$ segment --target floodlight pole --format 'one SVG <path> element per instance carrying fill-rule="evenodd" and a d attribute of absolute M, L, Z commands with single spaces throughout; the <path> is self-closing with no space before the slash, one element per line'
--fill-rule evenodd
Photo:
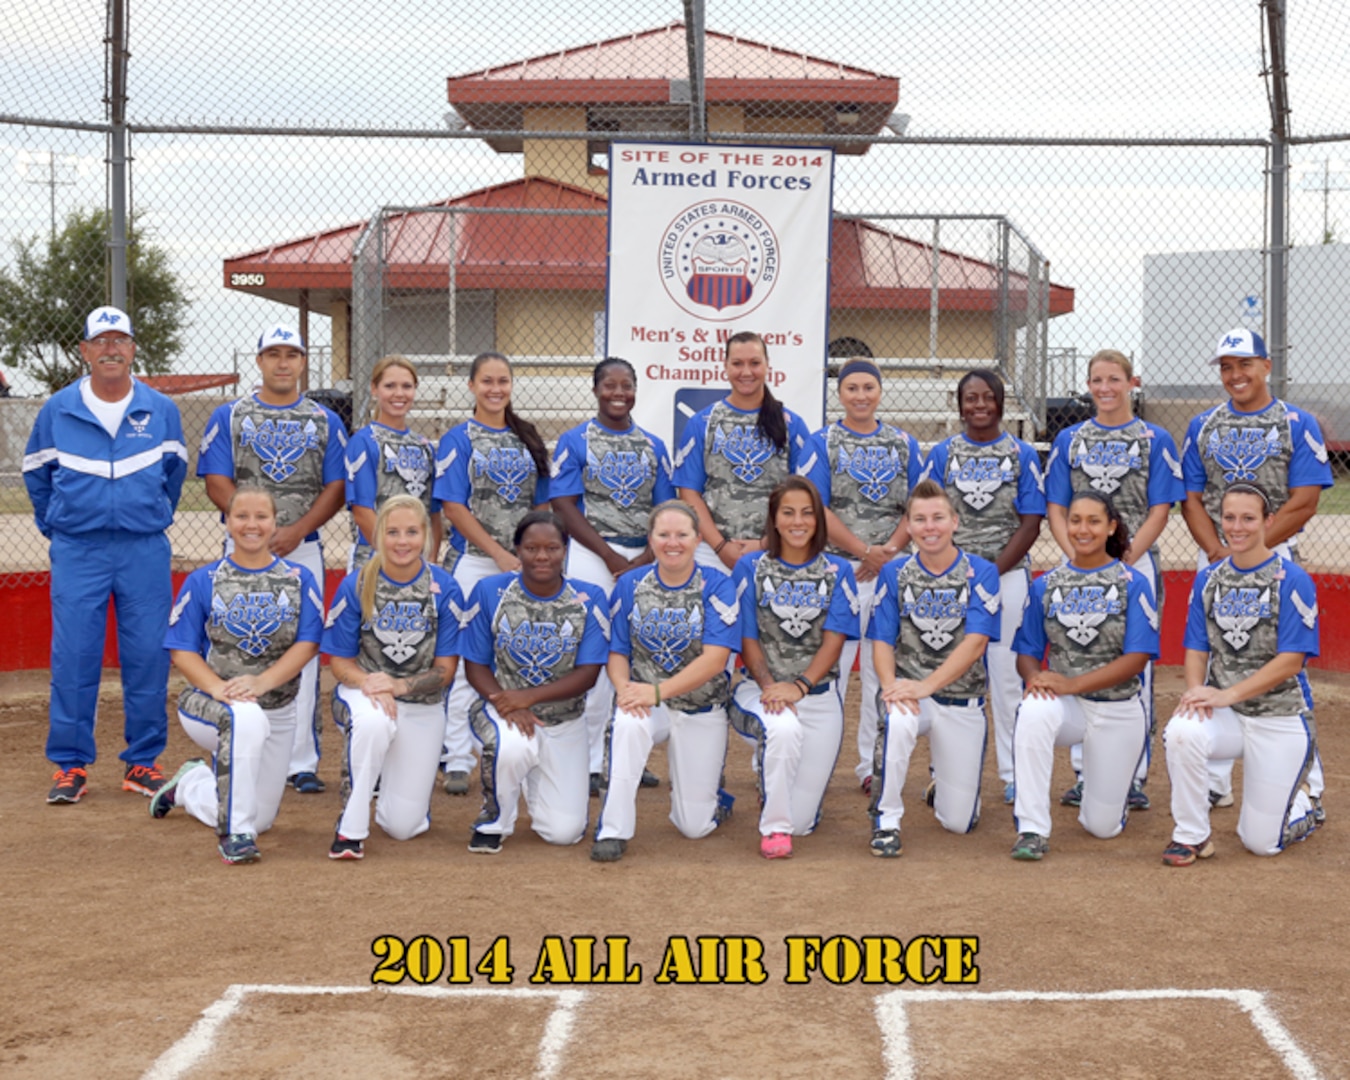
<path fill-rule="evenodd" d="M 1288 147 L 1288 125 L 1289 111 L 1285 43 L 1284 0 L 1265 0 L 1270 53 L 1269 62 L 1271 123 L 1269 210 L 1267 345 L 1272 364 L 1271 391 L 1277 397 L 1286 397 L 1288 385 L 1288 275 L 1289 249 L 1287 235 L 1287 215 L 1289 176 Z"/>
<path fill-rule="evenodd" d="M 706 67 L 705 0 L 684 0 L 690 89 L 690 137 L 692 142 L 703 143 L 707 139 L 705 74 Z"/>
<path fill-rule="evenodd" d="M 110 301 L 113 306 L 126 310 L 128 289 L 127 260 L 127 128 L 126 121 L 128 42 L 127 37 L 127 0 L 109 0 L 108 64 L 109 76 L 108 95 L 111 129 L 109 134 L 108 185 L 110 232 L 108 243 L 110 262 Z"/>

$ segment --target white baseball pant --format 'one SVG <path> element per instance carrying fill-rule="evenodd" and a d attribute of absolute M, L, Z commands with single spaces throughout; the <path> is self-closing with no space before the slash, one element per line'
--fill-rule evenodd
<path fill-rule="evenodd" d="M 479 697 L 466 680 L 464 664 L 460 664 L 447 699 L 441 760 L 446 773 L 458 771 L 469 772 L 474 768 L 474 746 L 469 723 L 469 710 Z M 460 556 L 453 570 L 453 577 L 461 589 L 467 606 L 474 586 L 486 577 L 500 573 L 499 567 L 492 558 L 466 552 Z"/>
<path fill-rule="evenodd" d="M 1203 720 L 1192 713 L 1173 715 L 1163 735 L 1171 789 L 1171 809 L 1175 824 L 1172 835 L 1175 842 L 1198 845 L 1210 836 L 1210 806 L 1208 795 L 1212 762 L 1243 758 L 1244 778 L 1237 832 L 1245 848 L 1257 855 L 1276 855 L 1289 843 L 1303 838 L 1315 828 L 1306 783 L 1315 747 L 1314 734 L 1302 716 L 1247 717 L 1227 707 L 1214 709 L 1210 718 Z"/>
<path fill-rule="evenodd" d="M 880 775 L 874 779 L 871 811 L 876 829 L 898 829 L 904 813 L 902 790 L 918 736 L 926 735 L 929 740 L 933 779 L 936 784 L 934 808 L 938 820 L 947 831 L 968 833 L 978 824 L 980 809 L 980 779 L 987 740 L 987 724 L 981 699 L 948 699 L 922 698 L 917 715 L 878 703 L 878 709 L 885 708 L 881 728 Z"/>
<path fill-rule="evenodd" d="M 371 799 L 376 798 L 375 822 L 395 840 L 407 840 L 428 830 L 430 802 L 435 783 L 444 724 L 444 702 L 426 703 L 397 702 L 397 719 L 392 719 L 362 691 L 338 685 L 333 719 L 345 736 L 343 810 L 336 831 L 347 839 L 364 840 L 370 835 Z M 377 780 L 380 785 L 379 796 L 373 796 Z"/>
<path fill-rule="evenodd" d="M 564 845 L 576 844 L 585 833 L 588 816 L 589 786 L 586 729 L 580 718 L 550 726 L 538 726 L 529 737 L 505 721 L 489 703 L 480 701 L 471 708 L 470 723 L 474 736 L 481 743 L 482 765 L 483 809 L 473 826 L 476 831 L 508 837 L 513 834 L 522 792 L 525 798 L 533 830 L 548 843 Z"/>
<path fill-rule="evenodd" d="M 808 695 L 791 708 L 772 715 L 764 709 L 759 685 L 749 678 L 738 685 L 730 713 L 732 726 L 755 747 L 754 760 L 762 806 L 759 827 L 761 836 L 783 833 L 801 836 L 810 834 L 818 823 L 824 795 L 841 747 L 843 728 L 843 702 L 833 682 L 824 693 Z"/>
<path fill-rule="evenodd" d="M 839 698 L 845 702 L 856 657 L 859 664 L 861 683 L 861 701 L 857 734 L 858 763 L 855 769 L 857 780 L 861 783 L 872 774 L 874 748 L 877 736 L 877 710 L 876 699 L 879 683 L 875 668 L 871 643 L 866 637 L 875 597 L 876 579 L 858 583 L 860 634 L 858 641 L 845 641 L 840 657 Z M 854 560 L 852 564 L 856 574 L 861 562 Z"/>
<path fill-rule="evenodd" d="M 1128 795 L 1139 759 L 1145 754 L 1148 735 L 1148 715 L 1139 696 L 1122 701 L 1097 701 L 1066 694 L 1055 699 L 1024 697 L 1019 709 L 1014 734 L 1015 782 L 1014 822 L 1018 833 L 1029 832 L 1048 838 L 1051 834 L 1050 787 L 1055 746 L 1081 745 L 1083 790 L 1078 819 L 1086 831 L 1104 840 L 1118 835 L 1126 823 Z"/>
<path fill-rule="evenodd" d="M 192 741 L 212 756 L 214 764 L 191 770 L 182 777 L 174 793 L 175 804 L 221 835 L 244 834 L 254 837 L 272 827 L 286 784 L 296 721 L 295 701 L 268 711 L 251 702 L 218 703 L 232 718 L 228 730 L 222 730 L 209 720 L 179 710 L 179 722 Z"/>
<path fill-rule="evenodd" d="M 988 691 L 993 722 L 999 779 L 1005 784 L 1013 781 L 1013 729 L 1023 690 L 1022 682 L 1016 668 L 1016 656 L 1012 651 L 1013 638 L 1020 627 L 1029 592 L 1030 576 L 1028 568 L 1023 563 L 1000 576 L 1001 613 L 1000 642 L 989 642 L 985 655 L 988 677 Z"/>
<path fill-rule="evenodd" d="M 668 756 L 671 788 L 671 821 L 684 836 L 695 839 L 708 835 L 717 827 L 720 779 L 725 761 L 728 726 L 727 710 L 720 707 L 697 713 L 685 713 L 662 705 L 653 707 L 645 718 L 616 708 L 607 733 L 608 782 L 595 839 L 631 839 L 635 832 L 636 796 L 642 773 L 654 743 L 669 741 Z"/>

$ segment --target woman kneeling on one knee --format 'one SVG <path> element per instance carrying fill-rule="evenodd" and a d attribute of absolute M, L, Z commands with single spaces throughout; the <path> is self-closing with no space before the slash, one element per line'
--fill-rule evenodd
<path fill-rule="evenodd" d="M 826 552 L 827 522 L 821 497 L 811 480 L 790 476 L 770 494 L 764 550 L 742 556 L 735 567 L 735 579 L 742 598 L 740 624 L 742 658 L 751 677 L 737 686 L 729 713 L 734 727 L 755 746 L 755 764 L 761 796 L 760 851 L 765 858 L 790 857 L 793 835 L 809 835 L 817 826 L 823 797 L 840 750 L 843 730 L 843 703 L 837 687 L 840 654 L 846 640 L 856 640 L 859 630 L 860 600 L 853 571 L 847 560 Z"/>
<path fill-rule="evenodd" d="M 431 524 L 424 502 L 407 494 L 388 498 L 376 516 L 373 554 L 361 569 L 346 576 L 334 600 L 323 640 L 323 651 L 331 657 L 331 669 L 338 683 L 333 696 L 334 721 L 345 736 L 342 793 L 345 800 L 329 855 L 330 859 L 362 859 L 370 825 L 370 803 L 378 780 L 375 820 L 393 839 L 406 840 L 429 829 L 429 806 L 437 775 L 444 728 L 446 690 L 454 679 L 463 596 L 449 572 L 427 561 Z"/>
<path fill-rule="evenodd" d="M 1148 713 L 1141 696 L 1141 674 L 1159 650 L 1158 613 L 1146 576 L 1121 561 L 1130 544 L 1128 534 L 1109 497 L 1089 490 L 1073 497 L 1067 509 L 1065 532 L 1073 551 L 1072 559 L 1032 582 L 1028 605 L 1012 647 L 1026 689 L 1014 727 L 1015 798 L 1014 821 L 1019 834 L 1011 853 L 1016 860 L 1038 860 L 1048 852 L 1050 831 L 1050 784 L 1055 746 L 1083 745 L 1079 821 L 1090 834 L 1106 840 L 1119 834 L 1126 823 L 1131 786 L 1148 739 Z M 1049 670 L 1040 670 L 1047 653 Z"/>
<path fill-rule="evenodd" d="M 653 743 L 669 740 L 671 820 L 686 837 L 699 838 L 713 831 L 730 812 L 732 798 L 719 788 L 727 741 L 728 660 L 740 644 L 739 607 L 732 578 L 712 567 L 695 564 L 700 522 L 693 508 L 675 499 L 654 507 L 649 522 L 649 543 L 656 562 L 620 576 L 613 599 L 614 625 L 607 670 L 616 692 L 615 710 L 606 737 L 607 785 L 591 858 L 602 863 L 620 860 L 635 830 L 636 792 Z"/>
<path fill-rule="evenodd" d="M 1317 752 L 1311 691 L 1304 668 L 1308 657 L 1319 655 L 1319 625 L 1315 585 L 1306 570 L 1270 550 L 1264 536 L 1273 519 L 1268 494 L 1255 483 L 1239 482 L 1228 487 L 1221 500 L 1222 527 L 1231 555 L 1199 571 L 1192 589 L 1185 636 L 1185 690 L 1163 736 L 1172 791 L 1173 840 L 1162 855 L 1165 865 L 1187 866 L 1212 854 L 1208 769 L 1211 762 L 1243 758 L 1244 781 L 1237 832 L 1244 846 L 1257 855 L 1273 855 L 1310 834 L 1318 822 L 1306 780 Z"/>
<path fill-rule="evenodd" d="M 471 594 L 462 651 L 468 683 L 480 697 L 469 709 L 472 736 L 481 744 L 483 807 L 474 824 L 469 850 L 480 855 L 499 853 L 503 838 L 512 835 L 523 791 L 534 831 L 548 843 L 568 845 L 580 841 L 586 829 L 589 797 L 588 742 L 583 716 L 586 694 L 592 688 L 608 652 L 606 596 L 597 586 L 563 577 L 569 536 L 560 519 L 550 511 L 533 511 L 523 517 L 514 531 L 514 547 L 521 569 L 480 580 Z"/>

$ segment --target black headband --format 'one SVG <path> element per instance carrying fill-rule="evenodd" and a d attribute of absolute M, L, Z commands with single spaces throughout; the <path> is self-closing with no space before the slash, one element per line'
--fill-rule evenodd
<path fill-rule="evenodd" d="M 1221 505 L 1224 497 L 1231 493 L 1248 494 L 1258 497 L 1262 502 L 1265 515 L 1269 516 L 1272 512 L 1269 495 L 1257 484 L 1241 481 L 1231 485 L 1225 489 L 1221 497 Z"/>
<path fill-rule="evenodd" d="M 848 375 L 856 373 L 862 373 L 871 374 L 880 384 L 882 380 L 879 368 L 869 360 L 863 359 L 851 359 L 841 369 L 838 375 L 838 381 L 842 382 Z"/>

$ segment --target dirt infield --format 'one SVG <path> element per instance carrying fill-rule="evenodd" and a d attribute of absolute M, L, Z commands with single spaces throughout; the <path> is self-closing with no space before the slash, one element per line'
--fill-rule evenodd
<path fill-rule="evenodd" d="M 946 835 L 919 801 L 923 746 L 909 782 L 903 859 L 870 858 L 865 802 L 852 781 L 851 728 L 815 836 L 798 840 L 794 859 L 771 863 L 758 858 L 754 786 L 746 748 L 732 744 L 727 785 L 738 797 L 734 819 L 705 841 L 683 841 L 669 823 L 666 789 L 640 791 L 638 835 L 620 864 L 591 864 L 587 847 L 549 848 L 522 825 L 496 858 L 470 856 L 465 847 L 476 801 L 435 794 L 431 832 L 404 844 L 374 833 L 362 863 L 333 863 L 324 857 L 338 812 L 335 733 L 325 720 L 325 795 L 287 795 L 257 866 L 222 866 L 209 831 L 180 813 L 152 822 L 144 798 L 119 791 L 120 703 L 115 681 L 106 680 L 92 793 L 78 806 L 45 806 L 45 677 L 0 675 L 0 902 L 8 945 L 0 1002 L 0 1076 L 184 1076 L 593 1077 L 1074 1077 L 1350 1077 L 1345 1032 L 1350 1026 L 1350 799 L 1350 739 L 1340 722 L 1350 708 L 1350 676 L 1314 675 L 1329 790 L 1327 827 L 1274 860 L 1245 854 L 1235 835 L 1236 809 L 1214 813 L 1215 858 L 1186 870 L 1165 869 L 1158 858 L 1170 835 L 1166 777 L 1155 747 L 1151 811 L 1134 815 L 1122 838 L 1096 842 L 1056 803 L 1051 855 L 1040 864 L 1011 861 L 1011 814 L 995 799 L 971 836 Z M 970 937 L 978 982 L 924 986 L 828 982 L 855 943 L 868 935 L 908 943 L 922 936 Z M 546 936 L 627 937 L 627 984 L 530 985 Z M 659 983 L 657 975 L 678 973 L 682 937 L 697 971 L 700 935 L 761 941 L 764 982 L 727 985 Z M 374 939 L 387 935 L 409 942 L 425 934 L 412 968 L 444 955 L 450 965 L 427 993 L 407 981 L 392 990 L 371 987 Z M 787 984 L 789 937 L 822 939 L 823 960 L 805 984 Z M 495 985 L 473 968 L 497 938 L 508 937 L 512 981 Z M 193 749 L 174 723 L 163 765 L 176 767 Z M 1159 715 L 1176 699 L 1178 672 L 1159 677 Z M 990 748 L 985 792 L 998 792 Z M 1060 760 L 1054 790 L 1072 779 Z M 457 963 L 471 983 L 447 982 Z M 667 775 L 659 747 L 652 767 Z"/>

